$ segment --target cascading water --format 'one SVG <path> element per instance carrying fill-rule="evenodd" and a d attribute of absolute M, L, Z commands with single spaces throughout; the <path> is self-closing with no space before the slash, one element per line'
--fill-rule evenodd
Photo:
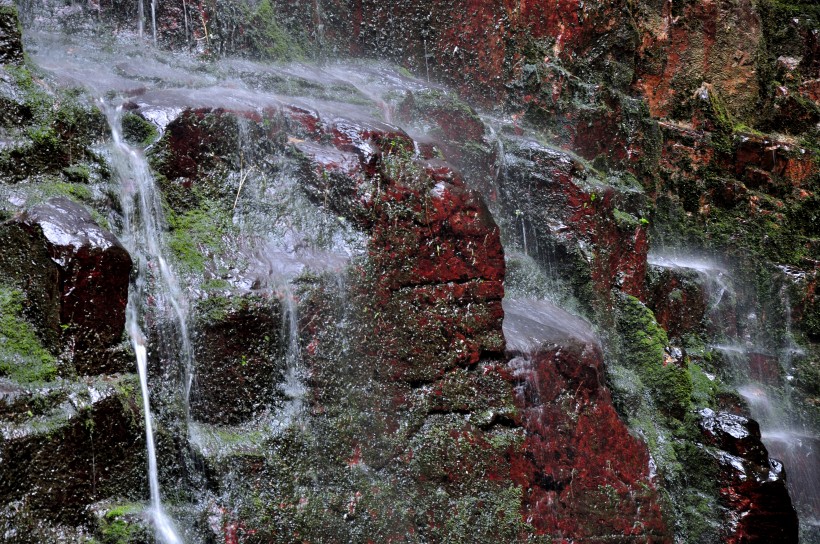
<path fill-rule="evenodd" d="M 123 227 L 120 236 L 137 262 L 137 272 L 129 296 L 126 326 L 135 350 L 143 399 L 148 457 L 148 473 L 151 504 L 150 513 L 158 540 L 164 544 L 178 544 L 182 540 L 162 505 L 155 448 L 153 424 L 149 398 L 147 340 L 140 327 L 146 307 L 148 297 L 152 296 L 156 311 L 170 310 L 177 327 L 181 347 L 180 356 L 184 371 L 183 393 L 186 416 L 191 382 L 191 349 L 182 297 L 175 275 L 163 255 L 159 229 L 161 209 L 152 177 L 143 157 L 122 139 L 121 108 L 107 108 L 113 143 L 111 153 L 120 186 L 123 214 Z"/>
<path fill-rule="evenodd" d="M 816 542 L 818 538 L 818 518 L 820 514 L 820 489 L 817 484 L 820 474 L 820 439 L 797 421 L 795 407 L 789 402 L 792 359 L 801 352 L 791 332 L 791 314 L 789 301 L 784 288 L 780 289 L 780 311 L 774 311 L 767 321 L 758 315 L 760 302 L 755 295 L 744 291 L 726 267 L 707 258 L 671 252 L 649 256 L 649 263 L 659 267 L 695 271 L 702 277 L 707 297 L 707 313 L 715 342 L 709 346 L 727 362 L 731 373 L 730 380 L 735 382 L 738 393 L 747 401 L 752 417 L 760 423 L 762 440 L 772 457 L 782 461 L 786 469 L 788 486 L 801 521 L 802 542 Z M 775 337 L 774 315 L 780 313 L 784 327 L 780 337 Z"/>
<path fill-rule="evenodd" d="M 130 315 L 129 320 L 129 334 L 132 339 L 136 356 L 143 401 L 148 461 L 148 471 L 151 505 L 150 516 L 154 523 L 157 539 L 164 544 L 176 544 L 182 542 L 171 520 L 165 512 L 161 502 L 153 428 L 153 419 L 151 413 L 147 375 L 147 351 L 144 337 L 135 322 L 136 316 Z"/>
<path fill-rule="evenodd" d="M 157 46 L 157 33 L 156 10 L 156 0 L 151 0 L 151 6 L 152 28 L 152 32 L 153 44 Z"/>
<path fill-rule="evenodd" d="M 303 423 L 306 372 L 299 340 L 299 305 L 295 278 L 343 270 L 347 258 L 364 254 L 362 238 L 343 219 L 306 201 L 294 176 L 295 165 L 280 151 L 264 157 L 251 155 L 256 145 L 248 129 L 248 118 L 257 118 L 265 108 L 310 107 L 313 97 L 328 101 L 322 104 L 327 117 L 317 122 L 332 124 L 334 116 L 350 116 L 371 124 L 380 115 L 390 122 L 394 113 L 385 97 L 389 91 L 414 91 L 422 86 L 379 67 L 274 67 L 227 59 L 207 70 L 184 68 L 176 71 L 156 53 L 141 66 L 139 61 L 113 62 L 108 58 L 90 70 L 101 73 L 104 66 L 117 65 L 117 76 L 134 78 L 95 90 L 138 88 L 146 81 L 163 81 L 133 100 L 143 116 L 166 116 L 162 128 L 184 108 L 227 108 L 239 121 L 239 166 L 220 183 L 230 202 L 220 202 L 230 213 L 228 222 L 235 228 L 236 247 L 211 257 L 202 276 L 218 279 L 229 296 L 280 296 L 285 376 L 275 386 L 285 397 L 284 407 L 260 398 L 262 407 L 239 426 L 230 428 L 215 424 L 201 433 L 186 411 L 191 388 L 193 356 L 188 333 L 186 299 L 165 256 L 160 234 L 162 207 L 150 172 L 141 152 L 123 142 L 120 111 L 108 110 L 113 138 L 112 159 L 122 187 L 124 222 L 120 234 L 138 264 L 129 306 L 128 330 L 136 353 L 145 412 L 152 517 L 159 540 L 171 544 L 182 541 L 162 506 L 147 377 L 149 345 L 143 330 L 153 333 L 157 321 L 173 322 L 174 337 L 166 343 L 181 346 L 174 358 L 183 370 L 182 393 L 188 439 L 206 458 L 209 438 L 221 446 L 241 435 L 232 445 L 254 465 L 263 450 L 270 449 L 271 436 Z M 523 343 L 534 346 L 548 340 L 541 336 L 547 328 L 572 327 L 572 336 L 580 336 L 581 323 L 575 324 L 564 312 L 542 300 L 560 298 L 553 287 L 552 246 L 539 249 L 539 230 L 546 227 L 529 214 L 511 212 L 505 219 L 493 211 L 497 221 L 505 223 L 505 235 L 517 241 L 507 246 L 508 268 L 517 270 L 508 274 L 508 294 L 516 291 L 509 285 L 515 280 L 522 300 L 507 302 L 532 319 L 507 322 L 508 344 Z M 493 132 L 501 158 L 495 165 L 494 186 L 506 175 L 504 140 Z M 299 512 L 307 503 L 308 487 L 302 482 L 297 499 Z M 345 470 L 355 475 L 361 463 L 355 450 Z M 723 304 L 728 286 L 723 282 L 712 306 Z M 151 0 L 152 34 L 156 43 L 156 1 Z M 305 92 L 295 98 L 260 89 L 262 81 L 286 95 Z M 349 317 L 345 302 L 336 327 L 341 330 Z M 346 294 L 341 273 L 335 301 L 343 301 Z M 261 163 L 274 164 L 276 172 L 255 170 Z M 546 225 L 558 234 L 569 230 L 568 225 Z M 287 139 L 297 146 L 305 136 L 288 134 Z M 201 288 L 198 277 L 185 286 L 195 291 Z M 354 496 L 347 508 L 351 516 L 358 498 Z M 333 92 L 350 100 L 333 103 Z M 416 159 L 421 155 L 421 147 L 413 140 Z M 259 427 L 275 430 L 261 437 Z M 359 105 L 371 100 L 370 111 Z M 216 519 L 214 532 L 224 528 Z M 311 475 L 316 488 L 321 477 Z M 229 163 L 230 152 L 219 157 Z M 241 470 L 230 475 L 241 480 Z M 343 331 L 338 342 L 348 341 Z M 360 382 L 370 387 L 369 377 Z M 241 440 L 256 431 L 253 439 Z M 140 35 L 143 27 L 141 6 Z"/>

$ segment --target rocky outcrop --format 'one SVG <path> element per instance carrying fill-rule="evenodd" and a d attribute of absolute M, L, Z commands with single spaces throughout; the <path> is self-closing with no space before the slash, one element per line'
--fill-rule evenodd
<path fill-rule="evenodd" d="M 513 478 L 524 490 L 523 516 L 531 520 L 538 533 L 557 539 L 581 539 L 590 541 L 671 542 L 661 508 L 661 503 L 650 468 L 650 456 L 645 444 L 630 434 L 613 407 L 608 389 L 604 384 L 603 353 L 586 323 L 544 302 L 506 302 L 505 328 L 513 350 L 508 367 L 515 390 L 515 399 L 526 434 L 522 449 L 513 456 Z"/>
<path fill-rule="evenodd" d="M 194 526 L 204 542 L 459 541 L 518 542 L 529 539 L 641 542 L 746 542 L 796 538 L 781 473 L 760 451 L 732 434 L 731 416 L 701 411 L 743 407 L 725 386 L 733 371 L 779 388 L 789 378 L 772 353 L 791 343 L 752 350 L 736 371 L 713 343 L 756 336 L 753 321 L 777 326 L 778 342 L 794 332 L 781 319 L 792 296 L 796 341 L 816 340 L 817 172 L 815 153 L 817 41 L 811 16 L 774 23 L 794 11 L 792 2 L 517 2 L 301 2 L 275 1 L 158 5 L 159 43 L 214 56 L 232 52 L 281 59 L 337 52 L 394 59 L 428 80 L 426 85 L 377 66 L 360 80 L 332 81 L 323 68 L 268 70 L 238 62 L 224 68 L 231 85 L 273 93 L 233 111 L 206 106 L 163 110 L 162 137 L 147 151 L 168 207 L 168 245 L 193 298 L 194 364 L 190 431 L 173 426 L 174 453 L 164 457 L 204 493 Z M 0 291 L 0 303 L 19 312 L 54 353 L 67 353 L 65 338 L 81 346 L 62 308 L 89 309 L 64 302 L 63 277 L 82 283 L 52 260 L 78 259 L 40 234 L 49 214 L 5 223 L 15 288 Z M 74 156 L 66 137 L 85 118 L 56 119 L 3 91 L 14 130 L 42 114 L 45 128 L 20 134 L 25 144 L 1 151 L 1 167 L 22 189 L 43 173 L 78 182 L 108 172 L 62 169 Z M 715 309 L 713 271 L 646 262 L 649 248 L 665 244 L 744 254 L 757 288 L 778 304 L 736 303 Z M 152 342 L 151 376 L 161 424 L 181 413 L 175 373 L 182 374 L 173 346 Z M 66 7 L 50 24 L 90 28 L 94 16 L 134 30 L 133 14 L 121 4 Z M 523 285 L 542 297 L 560 296 L 599 327 L 600 343 L 581 321 L 537 299 L 503 309 L 502 298 Z M 55 523 L 78 523 L 107 539 L 104 527 L 143 523 L 121 513 L 102 514 L 97 522 L 48 511 Z M 142 98 L 131 104 L 130 141 L 146 146 L 153 137 Z M 16 423 L 38 417 L 36 401 L 17 394 L 1 416 Z M 807 348 L 792 383 L 811 389 L 815 352 Z M 762 262 L 777 261 L 795 281 L 781 294 Z M 434 88 L 430 81 L 445 82 L 498 118 L 486 121 L 452 92 Z M 166 324 L 149 310 L 144 325 L 153 341 Z M 118 370 L 84 355 L 82 372 Z M 80 493 L 68 502 L 77 509 L 98 496 Z M 372 91 L 389 79 L 402 82 L 389 91 Z M 98 338 L 110 347 L 115 327 Z M 754 438 L 754 423 L 736 422 Z M 779 130 L 790 135 L 765 135 L 754 130 Z M 572 293 L 550 291 L 563 281 Z M 330 251 L 333 265 L 316 266 Z"/>
<path fill-rule="evenodd" d="M 556 274 L 572 284 L 576 296 L 587 304 L 598 303 L 606 299 L 613 288 L 635 295 L 641 295 L 646 272 L 646 253 L 648 249 L 647 220 L 648 204 L 639 186 L 612 187 L 600 179 L 590 165 L 568 153 L 525 138 L 506 138 L 505 143 L 505 171 L 499 182 L 501 195 L 510 223 L 508 229 L 521 239 L 520 245 L 546 268 L 554 270 Z"/>
<path fill-rule="evenodd" d="M 23 49 L 21 32 L 21 28 L 16 7 L 11 1 L 4 1 L 0 6 L 0 64 L 20 64 L 23 60 Z"/>
<path fill-rule="evenodd" d="M 282 343 L 282 314 L 280 301 L 271 301 L 261 297 L 235 295 L 231 298 L 216 297 L 201 302 L 195 317 L 194 356 L 195 366 L 193 370 L 196 377 L 191 393 L 190 408 L 194 419 L 208 423 L 235 424 L 246 420 L 251 416 L 270 408 L 283 393 L 276 388 L 284 382 L 285 361 Z"/>
<path fill-rule="evenodd" d="M 3 248 L 0 252 L 0 265 L 9 280 L 28 294 L 24 314 L 35 323 L 46 346 L 72 363 L 80 374 L 98 374 L 119 370 L 118 361 L 110 352 L 121 340 L 124 328 L 128 288 L 132 263 L 129 254 L 112 234 L 99 226 L 85 208 L 65 198 L 57 198 L 29 210 L 2 225 Z"/>
<path fill-rule="evenodd" d="M 786 475 L 781 462 L 770 458 L 761 441 L 758 424 L 746 417 L 704 409 L 700 413 L 700 424 L 706 443 L 714 448 L 710 453 L 716 460 L 720 468 L 720 497 L 728 509 L 728 531 L 724 538 L 726 543 L 758 542 L 762 541 L 790 543 L 797 542 L 798 534 L 797 514 L 792 506 L 786 486 Z"/>
<path fill-rule="evenodd" d="M 53 386 L 35 391 L 3 389 L 0 403 L 6 411 L 1 425 L 0 453 L 4 459 L 26 459 L 25 463 L 4 462 L 0 467 L 0 496 L 4 505 L 0 518 L 7 542 L 37 542 L 55 537 L 43 532 L 49 525 L 73 527 L 89 520 L 86 506 L 107 497 L 140 498 L 145 491 L 144 463 L 145 446 L 136 379 L 132 377 L 92 381 L 70 387 Z"/>

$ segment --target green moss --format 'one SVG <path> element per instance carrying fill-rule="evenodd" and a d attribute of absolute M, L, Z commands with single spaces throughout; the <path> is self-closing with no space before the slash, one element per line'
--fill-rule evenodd
<path fill-rule="evenodd" d="M 96 537 L 104 544 L 142 544 L 150 540 L 148 524 L 144 518 L 145 505 L 138 503 L 124 503 L 113 507 L 100 519 Z"/>
<path fill-rule="evenodd" d="M 77 164 L 65 168 L 61 171 L 70 183 L 88 183 L 90 178 L 90 170 L 87 164 Z M 90 199 L 90 191 L 88 194 Z"/>
<path fill-rule="evenodd" d="M 622 357 L 631 368 L 651 368 L 663 364 L 664 350 L 668 342 L 667 334 L 657 323 L 651 310 L 642 304 L 636 297 L 622 294 L 619 298 L 618 317 L 618 329 L 623 338 Z"/>
<path fill-rule="evenodd" d="M 130 112 L 122 116 L 122 129 L 124 138 L 133 145 L 138 145 L 144 148 L 158 139 L 159 133 L 155 125 L 140 115 Z"/>
<path fill-rule="evenodd" d="M 35 82 L 29 68 L 25 66 L 7 64 L 2 67 L 11 75 L 16 87 L 21 91 L 24 102 L 30 109 L 35 120 L 43 120 L 49 115 L 49 111 L 52 107 L 54 102 L 53 96 L 45 91 L 44 87 Z"/>
<path fill-rule="evenodd" d="M 44 200 L 56 196 L 66 196 L 78 202 L 89 202 L 92 198 L 91 189 L 86 185 L 74 183 L 68 183 L 60 181 L 49 181 L 37 186 L 42 193 Z"/>
<path fill-rule="evenodd" d="M 651 310 L 634 297 L 627 295 L 619 295 L 617 326 L 621 339 L 621 360 L 624 365 L 636 371 L 645 385 L 649 387 L 656 400 L 667 414 L 680 418 L 689 410 L 693 389 L 692 380 L 686 368 L 682 368 L 673 361 L 665 362 L 665 349 L 668 343 L 666 332 L 658 324 Z"/>
<path fill-rule="evenodd" d="M 124 503 L 113 507 L 105 513 L 105 519 L 115 519 L 127 515 L 132 515 L 142 513 L 145 507 L 142 503 Z"/>
<path fill-rule="evenodd" d="M 26 66 L 5 66 L 14 83 L 20 104 L 16 106 L 17 113 L 4 116 L 7 125 L 11 124 L 23 139 L 23 143 L 5 148 L 0 153 L 0 170 L 10 182 L 19 181 L 30 176 L 62 173 L 69 181 L 84 182 L 88 179 L 81 167 L 72 170 L 71 166 L 94 157 L 89 147 L 105 133 L 107 125 L 105 118 L 99 109 L 90 105 L 79 92 L 64 90 L 54 93 L 45 88 Z"/>
<path fill-rule="evenodd" d="M 275 10 L 270 0 L 262 0 L 249 17 L 251 24 L 246 27 L 246 41 L 251 51 L 262 60 L 272 60 L 283 61 L 298 60 L 304 58 L 304 52 L 294 39 L 278 24 Z"/>
<path fill-rule="evenodd" d="M 221 204 L 211 201 L 204 201 L 199 208 L 179 213 L 171 211 L 168 215 L 169 231 L 168 247 L 184 270 L 195 272 L 204 272 L 206 257 L 219 252 L 224 246 L 222 238 L 233 230 L 228 211 Z"/>
<path fill-rule="evenodd" d="M 626 212 L 617 209 L 613 209 L 613 216 L 617 226 L 622 229 L 634 229 L 640 227 L 643 223 L 640 218 Z"/>
<path fill-rule="evenodd" d="M 6 376 L 20 383 L 39 383 L 53 379 L 57 372 L 56 360 L 42 345 L 36 335 L 33 327 L 23 319 L 23 305 L 25 298 L 21 291 L 0 284 L 0 375 Z"/>
<path fill-rule="evenodd" d="M 710 378 L 701 368 L 697 363 L 690 362 L 688 366 L 689 375 L 691 380 L 693 389 L 692 396 L 692 400 L 696 408 L 707 407 L 715 408 L 716 398 L 721 389 L 720 385 L 716 377 Z"/>

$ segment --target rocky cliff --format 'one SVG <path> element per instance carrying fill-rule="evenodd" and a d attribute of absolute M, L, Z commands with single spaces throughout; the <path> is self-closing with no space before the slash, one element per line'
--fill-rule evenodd
<path fill-rule="evenodd" d="M 0 150 L 0 489 L 4 542 L 164 542 L 147 505 L 146 442 L 133 348 L 125 331 L 127 303 L 144 331 L 163 501 L 184 542 L 677 542 L 684 543 L 820 542 L 818 476 L 820 373 L 820 210 L 817 136 L 820 119 L 820 10 L 808 0 L 478 2 L 230 1 L 162 3 L 136 16 L 130 3 L 19 5 L 0 7 L 0 121 L 4 146 Z M 157 244 L 139 244 L 131 225 L 149 220 L 126 209 L 137 192 L 137 173 L 119 167 L 116 149 L 125 149 L 150 173 L 161 217 Z M 176 298 L 163 297 L 158 285 L 170 276 L 182 286 Z"/>

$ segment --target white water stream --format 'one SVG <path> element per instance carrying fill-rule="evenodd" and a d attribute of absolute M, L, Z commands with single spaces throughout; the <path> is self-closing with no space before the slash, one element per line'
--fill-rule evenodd
<path fill-rule="evenodd" d="M 815 542 L 820 524 L 820 438 L 810 429 L 803 429 L 794 416 L 795 407 L 790 405 L 790 385 L 793 357 L 802 353 L 792 334 L 790 304 L 781 288 L 784 330 L 783 338 L 778 340 L 773 333 L 777 318 L 772 315 L 767 322 L 756 314 L 758 310 L 743 290 L 743 286 L 738 285 L 726 267 L 712 259 L 680 253 L 651 254 L 648 259 L 650 264 L 665 268 L 695 271 L 702 277 L 708 299 L 708 310 L 719 341 L 708 347 L 722 355 L 732 368 L 737 391 L 747 402 L 752 416 L 760 425 L 763 442 L 772 457 L 782 461 L 786 470 L 788 487 L 801 524 L 801 542 Z M 725 322 L 725 315 L 736 315 L 741 326 L 734 327 Z"/>
<path fill-rule="evenodd" d="M 120 187 L 123 213 L 123 227 L 120 237 L 137 264 L 137 273 L 129 293 L 126 327 L 135 351 L 143 399 L 148 459 L 148 475 L 151 503 L 149 513 L 154 526 L 157 540 L 162 544 L 179 544 L 183 542 L 162 504 L 158 474 L 152 414 L 149 400 L 147 340 L 140 327 L 140 322 L 144 319 L 149 295 L 156 305 L 152 310 L 169 314 L 177 329 L 176 339 L 181 344 L 178 355 L 185 369 L 183 381 L 183 401 L 187 411 L 192 375 L 192 353 L 186 320 L 185 300 L 175 275 L 163 254 L 159 228 L 162 210 L 152 175 L 142 154 L 122 140 L 121 107 L 113 108 L 103 105 L 107 113 L 112 136 L 111 158 Z"/>

